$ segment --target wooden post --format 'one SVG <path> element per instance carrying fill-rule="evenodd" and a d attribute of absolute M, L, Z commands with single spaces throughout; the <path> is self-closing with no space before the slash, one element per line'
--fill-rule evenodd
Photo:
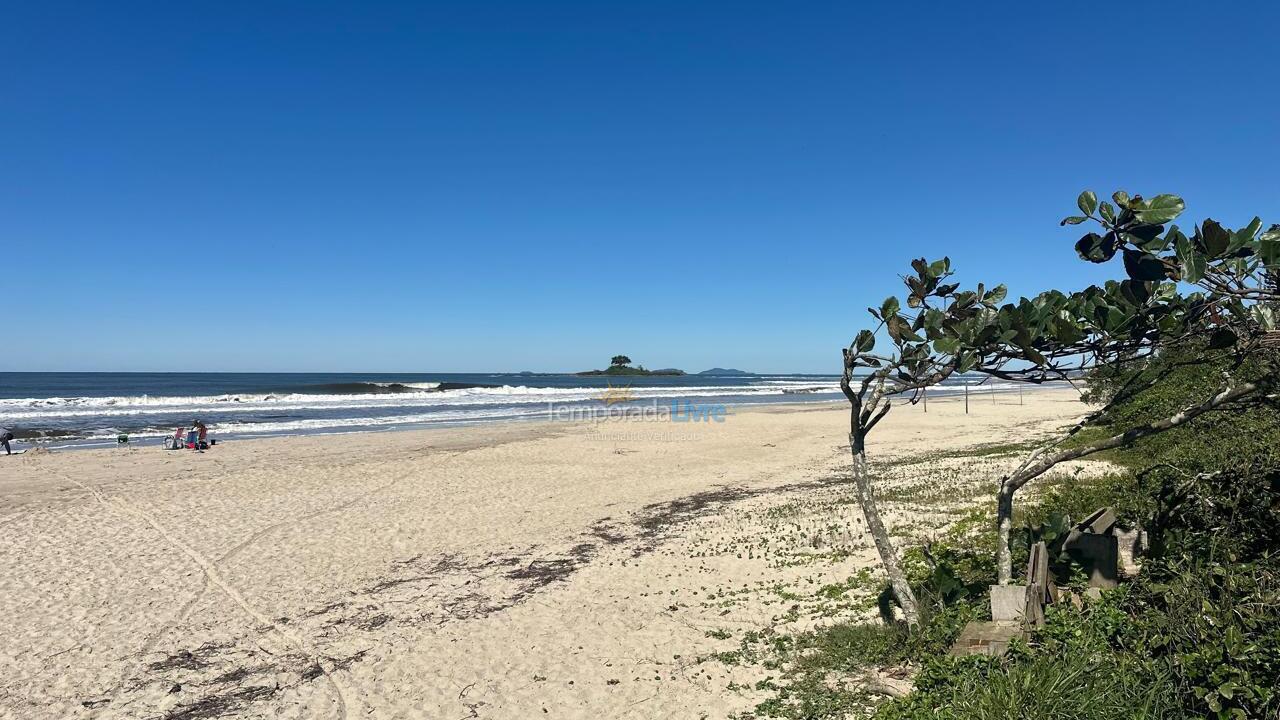
<path fill-rule="evenodd" d="M 966 380 L 965 387 L 965 414 L 969 414 L 969 384 Z"/>
<path fill-rule="evenodd" d="M 1031 550 L 1027 573 L 1026 603 L 1023 620 L 1024 627 L 1035 629 L 1043 629 L 1045 622 L 1045 605 L 1051 594 L 1050 581 L 1048 574 L 1047 549 L 1044 542 L 1039 542 L 1034 545 Z"/>
<path fill-rule="evenodd" d="M 993 403 L 994 404 L 992 405 L 997 404 L 996 395 L 994 387 L 994 383 L 990 388 L 991 390 L 991 395 Z"/>
<path fill-rule="evenodd" d="M 1019 391 L 1019 402 L 1020 406 L 1023 405 L 1023 389 L 1020 383 L 1018 387 Z"/>
<path fill-rule="evenodd" d="M 925 413 L 927 413 L 927 385 L 923 390 L 922 396 L 923 398 L 923 408 Z"/>

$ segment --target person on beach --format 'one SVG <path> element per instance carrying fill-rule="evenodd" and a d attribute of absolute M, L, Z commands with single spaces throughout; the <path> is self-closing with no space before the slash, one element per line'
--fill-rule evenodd
<path fill-rule="evenodd" d="M 196 434 L 196 449 L 204 449 L 207 445 L 207 426 L 198 419 L 193 422 L 193 430 Z"/>
<path fill-rule="evenodd" d="M 3 446 L 7 456 L 12 454 L 10 443 L 16 438 L 13 432 L 7 428 L 0 427 L 0 442 Z"/>

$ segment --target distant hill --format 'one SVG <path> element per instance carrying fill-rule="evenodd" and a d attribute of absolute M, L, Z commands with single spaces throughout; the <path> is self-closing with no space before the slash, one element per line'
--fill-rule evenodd
<path fill-rule="evenodd" d="M 715 367 L 695 374 L 705 376 L 754 376 L 755 373 L 729 368 L 723 368 Z"/>

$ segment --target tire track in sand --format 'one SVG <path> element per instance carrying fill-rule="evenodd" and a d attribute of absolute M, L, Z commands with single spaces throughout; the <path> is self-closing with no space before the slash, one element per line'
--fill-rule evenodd
<path fill-rule="evenodd" d="M 216 567 L 221 565 L 269 534 L 287 526 L 295 525 L 329 513 L 341 511 L 361 501 L 386 490 L 418 473 L 410 472 L 340 503 L 271 524 L 252 533 L 246 538 L 216 558 L 213 563 Z M 143 646 L 143 654 L 150 652 L 156 642 L 164 633 L 185 622 L 196 605 L 206 594 L 210 586 L 209 576 L 205 574 L 204 584 L 196 594 L 183 605 L 176 617 L 154 633 Z"/>
<path fill-rule="evenodd" d="M 64 474 L 63 478 L 91 494 L 99 504 L 116 512 L 132 516 L 148 524 L 173 547 L 189 557 L 203 571 L 207 583 L 218 588 L 248 615 L 262 626 L 266 626 L 304 655 L 310 658 L 323 673 L 334 692 L 337 702 L 337 715 L 340 720 L 346 720 L 348 714 L 346 693 L 333 675 L 326 658 L 318 653 L 306 640 L 282 627 L 253 606 L 223 577 L 216 564 L 178 538 L 150 514 L 121 499 L 106 497 L 96 489 Z"/>

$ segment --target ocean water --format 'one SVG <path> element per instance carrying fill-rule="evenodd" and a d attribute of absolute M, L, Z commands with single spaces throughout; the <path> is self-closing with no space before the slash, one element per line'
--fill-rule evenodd
<path fill-rule="evenodd" d="M 208 425 L 212 437 L 224 439 L 280 435 L 390 430 L 461 424 L 563 417 L 566 408 L 598 406 L 605 387 L 626 387 L 634 405 L 667 404 L 676 401 L 735 406 L 782 402 L 821 402 L 841 399 L 836 377 L 810 375 L 589 377 L 558 374 L 463 374 L 141 373 L 0 373 L 0 425 L 12 429 L 22 443 L 67 447 L 113 444 L 117 435 L 125 432 L 134 442 L 155 443 L 198 418 Z M 936 392 L 962 392 L 964 383 L 976 383 L 980 378 L 954 378 Z"/>

